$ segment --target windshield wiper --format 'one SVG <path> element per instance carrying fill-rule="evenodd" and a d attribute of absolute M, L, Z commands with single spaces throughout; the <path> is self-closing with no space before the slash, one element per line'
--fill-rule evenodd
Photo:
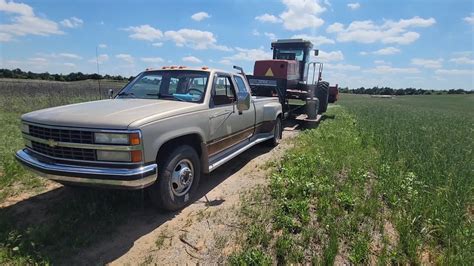
<path fill-rule="evenodd" d="M 117 94 L 117 96 L 126 96 L 124 97 L 128 96 L 132 96 L 134 99 L 135 97 L 134 93 L 130 92 L 119 92 L 121 93 Z"/>

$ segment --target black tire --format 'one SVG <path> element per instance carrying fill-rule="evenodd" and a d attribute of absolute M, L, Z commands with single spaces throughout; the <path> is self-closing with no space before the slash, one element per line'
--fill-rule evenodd
<path fill-rule="evenodd" d="M 282 121 L 280 117 L 277 117 L 276 121 L 275 119 L 275 123 L 273 131 L 273 138 L 269 139 L 266 143 L 268 146 L 273 147 L 277 146 L 280 144 L 282 137 L 283 128 L 282 125 Z"/>
<path fill-rule="evenodd" d="M 324 81 L 320 81 L 317 86 L 316 90 L 315 95 L 319 100 L 319 107 L 318 114 L 320 114 L 326 112 L 328 104 L 329 90 L 329 83 Z"/>
<path fill-rule="evenodd" d="M 183 145 L 173 150 L 167 157 L 162 159 L 158 158 L 158 167 L 159 169 L 157 182 L 148 188 L 147 189 L 151 200 L 154 205 L 162 209 L 172 211 L 178 210 L 184 207 L 191 202 L 198 187 L 201 173 L 199 156 L 193 148 L 187 145 Z"/>

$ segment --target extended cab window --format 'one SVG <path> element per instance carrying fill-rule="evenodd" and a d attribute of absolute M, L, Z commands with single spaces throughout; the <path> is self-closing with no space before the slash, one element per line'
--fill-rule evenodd
<path fill-rule="evenodd" d="M 222 105 L 230 104 L 234 102 L 236 97 L 235 98 L 235 94 L 233 86 L 231 82 L 230 77 L 226 76 L 217 76 L 214 84 L 213 91 L 213 102 L 215 106 Z"/>
<path fill-rule="evenodd" d="M 161 99 L 191 102 L 202 102 L 204 98 L 209 76 L 209 72 L 204 71 L 186 70 L 160 70 L 158 71 L 152 71 L 144 72 L 137 77 L 120 92 L 117 96 L 117 98 L 129 98 L 152 99 Z"/>

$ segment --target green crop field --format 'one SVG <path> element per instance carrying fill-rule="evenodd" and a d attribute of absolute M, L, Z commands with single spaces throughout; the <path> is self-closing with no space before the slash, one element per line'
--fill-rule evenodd
<path fill-rule="evenodd" d="M 468 264 L 474 260 L 473 248 L 474 190 L 473 166 L 474 95 L 403 96 L 392 99 L 381 99 L 358 95 L 342 95 L 337 105 L 333 105 L 317 128 L 303 132 L 294 140 L 294 145 L 280 162 L 271 162 L 272 174 L 269 178 L 269 185 L 244 196 L 241 211 L 242 228 L 240 249 L 228 259 L 233 264 L 307 263 L 328 264 L 349 261 L 355 264 L 421 263 Z M 0 208 L 0 264 L 29 264 L 55 262 L 113 232 L 116 227 L 126 221 L 129 213 L 142 203 L 142 194 L 76 191 L 47 205 L 47 218 L 39 224 L 8 208 Z M 23 146 L 19 126 L 19 118 L 22 113 L 47 107 L 98 99 L 97 83 L 93 81 L 69 82 L 55 82 L 0 80 L 0 135 L 4 140 L 0 146 L 0 203 L 13 196 L 26 192 L 34 194 L 45 189 L 45 182 L 26 171 L 15 162 L 13 154 Z M 102 82 L 103 90 L 122 87 L 124 83 Z"/>
<path fill-rule="evenodd" d="M 474 190 L 474 156 L 474 97 L 470 95 L 418 96 L 407 96 L 390 99 L 373 98 L 366 96 L 343 95 L 338 103 L 327 112 L 326 118 L 317 129 L 304 132 L 295 141 L 294 146 L 280 163 L 275 164 L 269 187 L 245 197 L 242 212 L 244 226 L 242 244 L 242 251 L 236 253 L 229 259 L 232 264 L 250 263 L 265 264 L 276 260 L 280 263 L 304 263 L 308 262 L 329 264 L 347 261 L 357 264 L 420 263 L 424 264 L 437 263 L 452 265 L 469 264 L 474 260 Z M 261 204 L 269 206 L 262 212 Z"/>

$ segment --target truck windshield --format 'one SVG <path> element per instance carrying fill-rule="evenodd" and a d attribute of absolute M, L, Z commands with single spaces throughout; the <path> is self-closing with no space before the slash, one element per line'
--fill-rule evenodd
<path fill-rule="evenodd" d="M 129 98 L 152 99 L 161 99 L 181 101 L 192 102 L 202 102 L 204 98 L 205 93 L 209 76 L 209 73 L 204 71 L 182 70 L 160 70 L 158 71 L 152 71 L 144 72 L 137 77 L 119 93 L 118 93 L 116 98 Z"/>
<path fill-rule="evenodd" d="M 274 59 L 292 60 L 303 61 L 304 57 L 304 50 L 302 49 L 277 49 L 276 52 L 276 58 Z"/>

